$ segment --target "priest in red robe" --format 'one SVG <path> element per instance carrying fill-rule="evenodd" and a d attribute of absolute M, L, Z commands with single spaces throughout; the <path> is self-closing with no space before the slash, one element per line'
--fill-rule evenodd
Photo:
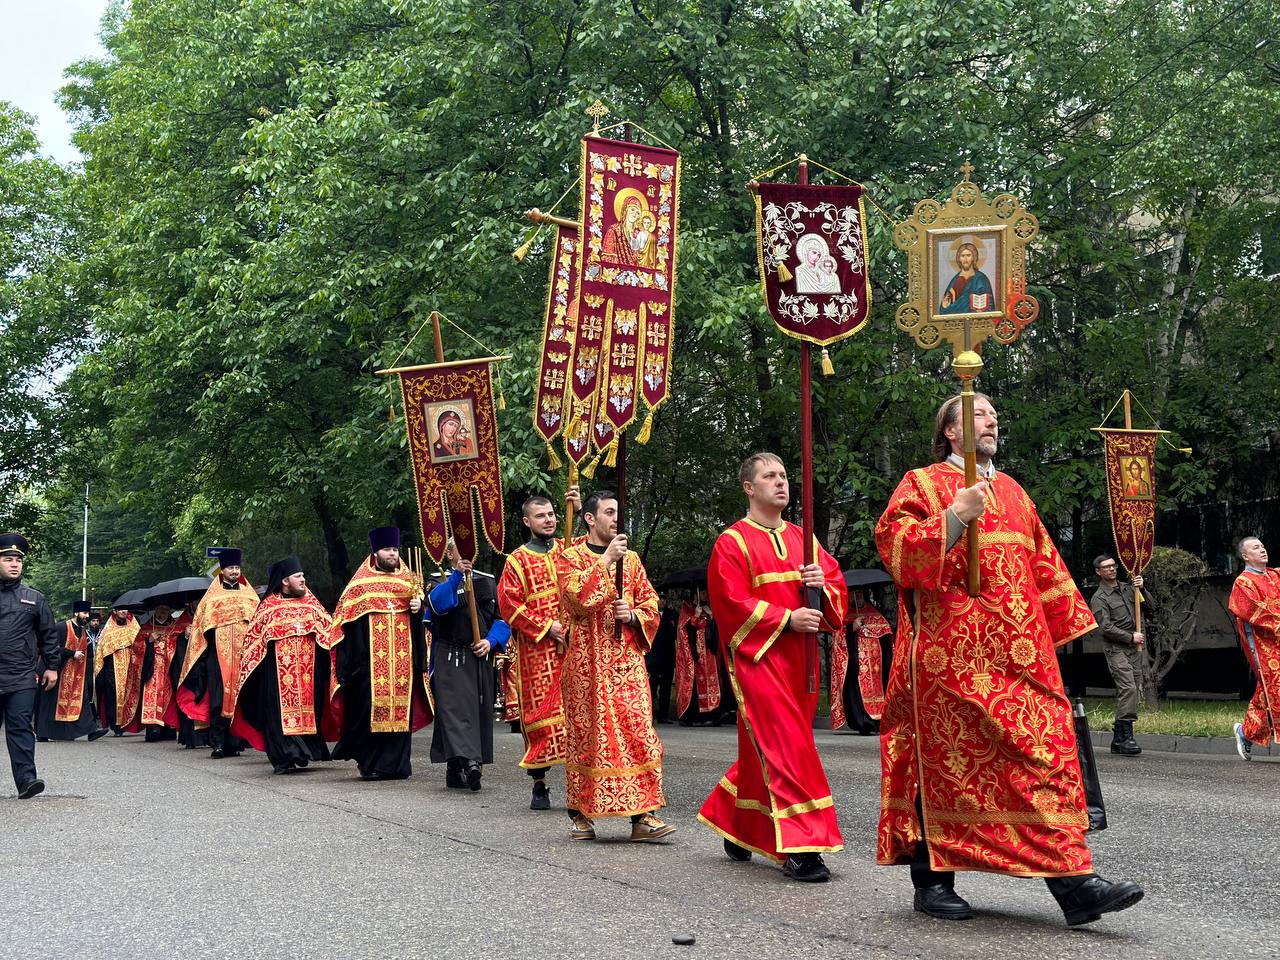
<path fill-rule="evenodd" d="M 170 709 L 174 696 L 171 674 L 171 666 L 176 654 L 179 640 L 191 624 L 193 618 L 184 610 L 176 617 L 168 604 L 159 604 L 154 608 L 151 619 L 140 629 L 139 635 L 145 644 L 142 668 L 141 720 L 147 742 L 173 740 L 177 737 L 176 711 Z"/>
<path fill-rule="evenodd" d="M 141 626 L 127 607 L 115 607 L 98 640 L 95 655 L 95 673 L 103 727 L 109 726 L 118 738 L 126 732 L 142 732 L 139 712 L 142 665 L 145 644 L 138 640 Z"/>
<path fill-rule="evenodd" d="M 1233 585 L 1229 603 L 1247 659 L 1257 679 L 1255 692 L 1247 708 L 1244 721 L 1233 725 L 1237 750 L 1242 759 L 1250 761 L 1252 744 L 1263 746 L 1276 742 L 1280 734 L 1280 569 L 1267 568 L 1268 554 L 1261 540 L 1255 537 L 1247 537 L 1240 542 L 1240 552 L 1245 568 Z"/>
<path fill-rule="evenodd" d="M 892 628 L 886 617 L 870 602 L 866 601 L 862 589 L 851 590 L 850 601 L 843 637 L 837 634 L 833 639 L 830 674 L 830 694 L 831 726 L 834 731 L 846 725 L 860 735 L 878 734 L 884 703 L 884 684 L 887 664 L 892 658 L 885 656 L 887 646 L 891 654 Z"/>
<path fill-rule="evenodd" d="M 681 726 L 689 726 L 697 722 L 713 723 L 718 726 L 732 710 L 724 707 L 732 697 L 717 625 L 713 617 L 705 587 L 697 587 L 692 599 L 682 603 L 677 622 L 675 667 L 676 715 Z"/>
<path fill-rule="evenodd" d="M 748 500 L 748 514 L 719 535 L 707 570 L 712 612 L 728 644 L 730 677 L 738 702 L 738 758 L 704 803 L 698 819 L 723 837 L 725 850 L 732 860 L 747 861 L 754 852 L 782 864 L 788 877 L 805 882 L 826 882 L 831 875 L 821 855 L 844 849 L 830 788 L 816 748 L 812 725 L 818 702 L 816 656 L 812 678 L 805 675 L 810 659 L 805 649 L 819 631 L 835 632 L 843 626 L 848 594 L 838 562 L 815 542 L 814 563 L 805 565 L 802 530 L 781 517 L 791 497 L 785 466 L 774 453 L 756 453 L 743 463 L 738 476 Z M 821 593 L 821 609 L 806 607 L 803 594 L 810 588 Z"/>
<path fill-rule="evenodd" d="M 588 497 L 582 509 L 588 539 L 562 551 L 556 563 L 561 596 L 562 618 L 571 639 L 562 670 L 561 687 L 567 732 L 566 789 L 572 840 L 595 840 L 595 818 L 630 816 L 632 842 L 653 842 L 669 835 L 677 829 L 655 816 L 665 802 L 662 779 L 662 745 L 653 724 L 651 698 L 644 657 L 658 629 L 658 599 L 637 554 L 627 549 L 627 537 L 618 533 L 616 494 L 601 490 Z M 616 588 L 617 564 L 624 568 L 621 595 Z"/>
<path fill-rule="evenodd" d="M 330 760 L 326 739 L 336 740 L 339 732 L 330 711 L 332 619 L 316 597 L 309 592 L 299 557 L 293 555 L 272 565 L 268 574 L 268 592 L 245 630 L 239 675 L 236 711 L 231 727 L 233 734 L 266 753 L 276 774 L 287 774 L 307 767 L 310 761 Z"/>
<path fill-rule="evenodd" d="M 550 767 L 565 763 L 566 736 L 560 680 L 568 639 L 561 617 L 556 562 L 564 543 L 554 537 L 559 523 L 555 506 L 547 496 L 537 495 L 529 497 L 522 506 L 522 522 L 529 531 L 529 541 L 509 555 L 496 587 L 500 614 L 510 627 L 508 678 L 525 744 L 525 751 L 519 765 L 533 778 L 531 810 L 550 810 L 550 793 L 545 778 Z M 576 509 L 582 507 L 576 485 L 565 496 Z"/>
<path fill-rule="evenodd" d="M 954 890 L 954 872 L 972 870 L 1045 879 L 1071 926 L 1135 905 L 1144 892 L 1132 882 L 1110 883 L 1095 874 L 1085 837 L 1088 821 L 1070 704 L 1063 687 L 1054 649 L 1095 628 L 1095 621 L 1025 491 L 991 462 L 997 450 L 998 417 L 989 399 L 979 394 L 975 401 L 975 438 L 980 482 L 965 487 L 960 397 L 947 400 L 936 417 L 933 465 L 911 471 L 901 480 L 875 530 L 879 553 L 900 591 L 898 632 L 881 731 L 882 801 L 877 858 L 881 864 L 910 864 L 917 910 L 938 919 L 969 919 L 973 909 Z M 976 599 L 967 594 L 967 537 L 978 535 L 982 593 Z"/>

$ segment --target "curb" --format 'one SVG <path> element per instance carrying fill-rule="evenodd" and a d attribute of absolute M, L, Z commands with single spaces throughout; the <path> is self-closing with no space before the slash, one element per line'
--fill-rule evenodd
<path fill-rule="evenodd" d="M 1236 755 L 1236 747 L 1234 737 L 1211 737 L 1152 734 L 1144 735 L 1135 730 L 1135 738 L 1144 750 L 1188 754 L 1217 755 Z M 1112 736 L 1111 731 L 1095 730 L 1090 733 L 1096 751 L 1109 751 Z M 1254 746 L 1252 752 L 1253 757 L 1280 757 L 1280 750 L 1274 744 L 1266 747 Z"/>

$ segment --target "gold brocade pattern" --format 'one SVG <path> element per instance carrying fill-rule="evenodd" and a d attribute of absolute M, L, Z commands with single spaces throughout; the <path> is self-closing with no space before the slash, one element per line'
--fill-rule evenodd
<path fill-rule="evenodd" d="M 1090 872 L 1091 862 L 1083 834 L 1087 824 L 1070 704 L 1064 693 L 1054 648 L 1094 628 L 1094 621 L 1024 490 L 1000 472 L 988 486 L 987 509 L 978 522 L 983 594 L 970 599 L 965 588 L 967 534 L 947 551 L 944 510 L 964 484 L 963 472 L 943 463 L 904 476 L 875 532 L 881 555 L 903 594 L 882 728 L 882 807 L 877 858 L 881 863 L 906 863 L 923 830 L 915 815 L 915 797 L 920 793 L 932 866 L 940 870 L 981 870 L 1031 876 L 1064 876 Z"/>
<path fill-rule="evenodd" d="M 316 734 L 315 668 L 316 646 L 312 633 L 304 636 L 293 636 L 276 641 L 275 654 L 282 733 L 287 736 Z"/>
<path fill-rule="evenodd" d="M 621 638 L 615 638 L 613 605 L 616 595 L 614 575 L 584 543 L 561 551 L 556 564 L 561 593 L 561 619 L 571 639 L 561 674 L 561 688 L 566 726 L 566 804 L 589 817 L 623 816 L 652 811 L 665 805 L 661 764 L 663 748 L 652 722 L 650 691 L 644 656 L 656 633 L 658 622 L 657 596 L 636 553 L 629 551 L 624 562 L 623 597 L 633 610 L 637 622 L 623 626 Z"/>
<path fill-rule="evenodd" d="M 176 652 L 178 639 L 191 622 L 191 617 L 185 613 L 172 619 L 166 624 L 149 623 L 140 630 L 140 636 L 151 643 L 153 651 L 153 668 L 151 677 L 142 689 L 142 723 L 146 725 L 164 726 L 164 717 L 174 693 L 170 680 L 169 669 Z"/>
<path fill-rule="evenodd" d="M 547 636 L 552 624 L 561 616 L 555 563 L 563 547 L 557 540 L 546 553 L 538 553 L 525 546 L 518 547 L 509 557 L 497 585 L 499 611 L 512 629 L 514 642 L 510 645 L 512 682 L 526 748 L 519 765 L 529 770 L 564 763 L 566 756 L 567 742 L 561 686 L 561 678 L 566 646 Z"/>
<path fill-rule="evenodd" d="M 374 613 L 369 615 L 371 698 L 370 731 L 376 733 L 408 732 L 410 728 L 413 665 L 410 626 L 407 614 Z"/>
<path fill-rule="evenodd" d="M 269 646 L 273 641 L 282 734 L 287 736 L 317 733 L 315 683 L 316 647 L 328 649 L 333 621 L 316 597 L 308 592 L 299 598 L 273 594 L 265 597 L 244 633 L 237 685 L 240 690 L 264 660 Z"/>
<path fill-rule="evenodd" d="M 190 638 L 179 677 L 180 684 L 206 651 L 208 643 L 207 632 L 214 630 L 220 666 L 224 683 L 223 715 L 229 717 L 234 716 L 235 694 L 239 687 L 239 673 L 242 637 L 246 626 L 253 616 L 259 604 L 258 595 L 243 575 L 238 588 L 230 589 L 224 586 L 220 577 L 215 577 L 196 609 L 192 621 Z"/>
<path fill-rule="evenodd" d="M 56 704 L 55 719 L 60 722 L 74 722 L 79 720 L 84 702 L 84 685 L 85 673 L 88 666 L 87 657 L 69 659 L 63 666 L 60 674 L 58 695 Z M 83 653 L 87 652 L 87 635 L 77 636 L 71 620 L 65 623 L 66 633 L 64 648 L 69 651 Z"/>
<path fill-rule="evenodd" d="M 1229 603 L 1246 656 L 1257 678 L 1257 686 L 1247 708 L 1243 724 L 1243 734 L 1254 743 L 1265 746 L 1280 739 L 1280 570 L 1272 568 L 1260 573 L 1245 571 L 1235 581 Z"/>

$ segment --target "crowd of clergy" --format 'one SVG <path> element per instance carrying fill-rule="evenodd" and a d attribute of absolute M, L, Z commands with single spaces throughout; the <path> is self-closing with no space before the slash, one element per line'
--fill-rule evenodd
<path fill-rule="evenodd" d="M 475 571 L 450 542 L 448 573 L 426 581 L 402 557 L 399 530 L 389 526 L 369 532 L 369 552 L 330 612 L 312 595 L 296 556 L 271 564 L 262 596 L 243 576 L 241 551 L 223 548 L 213 582 L 183 603 L 162 598 L 143 619 L 121 602 L 99 626 L 85 602 L 56 628 L 40 594 L 19 583 L 26 541 L 14 533 L 0 537 L 0 664 L 9 664 L 5 638 L 30 620 L 36 664 L 22 684 L 0 671 L 0 698 L 20 797 L 43 790 L 21 730 L 27 687 L 39 686 L 39 701 L 24 722 L 43 740 L 138 733 L 224 758 L 255 748 L 283 776 L 319 761 L 352 760 L 365 781 L 410 777 L 412 733 L 432 724 L 430 755 L 452 790 L 478 791 L 493 754 L 495 712 L 521 731 L 533 810 L 552 810 L 551 768 L 563 767 L 568 836 L 589 843 L 609 820 L 621 820 L 635 843 L 665 842 L 677 828 L 664 820 L 663 748 L 657 727 L 672 714 L 682 723 L 737 723 L 738 758 L 711 790 L 698 815 L 735 863 L 761 859 L 802 883 L 830 879 L 824 856 L 843 849 L 836 808 L 812 732 L 819 697 L 818 634 L 839 634 L 830 667 L 832 724 L 880 734 L 883 782 L 876 860 L 909 867 L 917 912 L 958 921 L 975 915 L 954 884 L 959 871 L 1043 878 L 1070 926 L 1137 904 L 1144 892 L 1133 881 L 1111 882 L 1096 874 L 1086 836 L 1089 823 L 1072 715 L 1054 651 L 1098 626 L 1024 490 L 994 465 L 999 418 L 988 397 L 978 396 L 974 421 L 980 480 L 966 485 L 959 397 L 942 406 L 935 425 L 934 463 L 905 474 L 875 528 L 878 551 L 899 592 L 897 628 L 848 586 L 837 562 L 815 539 L 808 563 L 801 529 L 782 518 L 791 496 L 786 467 L 773 453 L 749 456 L 739 472 L 748 512 L 716 539 L 704 582 L 683 602 L 664 603 L 618 525 L 618 500 L 608 489 L 565 498 L 584 521 L 586 535 L 559 540 L 556 503 L 537 494 L 522 505 L 528 540 L 509 555 L 498 578 Z M 1245 568 L 1231 601 L 1261 683 L 1238 735 L 1242 751 L 1275 738 L 1280 694 L 1280 572 L 1267 569 L 1264 545 L 1252 537 L 1241 546 Z M 979 531 L 980 595 L 967 590 L 967 538 Z"/>

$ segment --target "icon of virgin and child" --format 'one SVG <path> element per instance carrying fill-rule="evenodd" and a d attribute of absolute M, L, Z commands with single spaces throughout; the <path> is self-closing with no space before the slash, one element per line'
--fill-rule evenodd
<path fill-rule="evenodd" d="M 656 222 L 645 197 L 640 191 L 633 188 L 623 188 L 615 194 L 613 203 L 616 222 L 605 231 L 602 242 L 601 260 L 625 266 L 636 266 L 651 269 L 657 268 L 657 244 L 655 230 Z"/>
<path fill-rule="evenodd" d="M 965 238 L 954 249 L 954 263 L 956 271 L 945 290 L 938 310 L 939 314 L 964 314 L 989 312 L 999 309 L 990 280 L 982 270 L 982 249 L 973 239 Z"/>

